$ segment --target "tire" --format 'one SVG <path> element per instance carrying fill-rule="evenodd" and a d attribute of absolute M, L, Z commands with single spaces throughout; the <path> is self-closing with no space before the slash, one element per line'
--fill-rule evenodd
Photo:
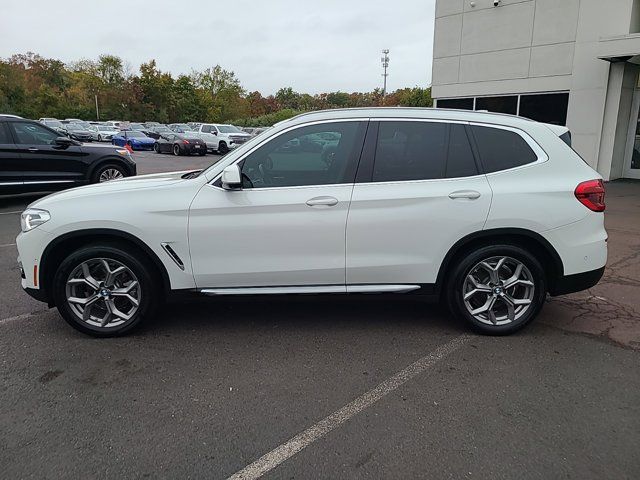
<path fill-rule="evenodd" d="M 58 310 L 66 322 L 80 332 L 97 337 L 108 337 L 124 335 L 137 327 L 146 319 L 152 316 L 159 303 L 160 295 L 159 282 L 152 265 L 136 251 L 128 251 L 127 247 L 116 243 L 107 243 L 100 245 L 96 244 L 82 247 L 68 255 L 61 263 L 54 276 L 53 283 L 53 296 Z M 91 303 L 86 307 L 80 300 L 86 301 L 88 298 Z M 107 267 L 111 273 L 111 278 L 107 274 Z M 77 300 L 70 302 L 70 297 Z"/>
<path fill-rule="evenodd" d="M 181 155 L 181 151 L 179 145 L 175 144 L 174 145 L 172 150 L 174 155 L 175 156 L 179 156 Z"/>
<path fill-rule="evenodd" d="M 222 155 L 224 155 L 228 153 L 229 152 L 229 148 L 226 143 L 227 142 L 221 141 L 220 140 L 218 147 L 218 153 Z"/>
<path fill-rule="evenodd" d="M 205 147 L 205 149 L 198 152 L 198 155 L 201 156 L 205 156 L 207 152 L 206 149 Z"/>
<path fill-rule="evenodd" d="M 102 142 L 102 137 L 99 133 L 98 137 L 98 141 L 101 142 Z"/>
<path fill-rule="evenodd" d="M 445 299 L 450 312 L 457 318 L 463 319 L 476 332 L 488 335 L 508 335 L 525 327 L 537 316 L 545 301 L 547 290 L 545 274 L 540 262 L 528 251 L 512 245 L 494 245 L 481 247 L 466 254 L 456 262 L 445 284 Z"/>
<path fill-rule="evenodd" d="M 159 144 L 157 143 L 154 144 L 154 149 L 155 153 L 161 153 Z"/>
<path fill-rule="evenodd" d="M 125 169 L 122 166 L 114 164 L 108 164 L 99 167 L 94 173 L 91 180 L 91 183 L 101 183 L 106 181 L 119 179 L 124 178 L 127 176 Z"/>

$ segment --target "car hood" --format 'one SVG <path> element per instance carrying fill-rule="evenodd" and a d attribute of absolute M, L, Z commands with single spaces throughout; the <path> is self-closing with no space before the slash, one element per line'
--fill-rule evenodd
<path fill-rule="evenodd" d="M 47 196 L 32 203 L 29 207 L 40 208 L 46 208 L 61 201 L 80 199 L 88 196 L 101 195 L 108 195 L 117 192 L 124 192 L 149 188 L 157 188 L 174 184 L 178 182 L 182 182 L 191 181 L 181 177 L 192 170 L 185 171 L 153 174 L 129 177 L 122 179 L 79 187 L 55 193 Z"/>
<path fill-rule="evenodd" d="M 152 138 L 148 137 L 146 138 L 142 138 L 138 137 L 140 138 L 126 138 L 133 143 L 137 142 L 140 143 L 155 143 L 156 140 Z"/>

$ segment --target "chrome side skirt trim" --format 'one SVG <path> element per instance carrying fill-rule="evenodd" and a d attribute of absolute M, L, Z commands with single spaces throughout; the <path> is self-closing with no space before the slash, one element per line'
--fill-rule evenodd
<path fill-rule="evenodd" d="M 76 180 L 48 180 L 46 181 L 28 181 L 6 182 L 0 182 L 0 186 L 19 185 L 45 184 L 49 184 L 70 183 L 74 183 Z"/>
<path fill-rule="evenodd" d="M 419 289 L 420 285 L 411 285 L 391 284 L 387 285 L 375 284 L 370 285 L 352 285 L 300 286 L 260 287 L 242 287 L 220 288 L 213 288 L 201 289 L 200 293 L 207 295 L 258 295 L 289 294 L 309 294 L 332 293 L 404 293 Z"/>

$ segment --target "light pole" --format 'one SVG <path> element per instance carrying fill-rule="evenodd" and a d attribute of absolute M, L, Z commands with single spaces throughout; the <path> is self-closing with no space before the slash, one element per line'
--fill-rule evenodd
<path fill-rule="evenodd" d="M 96 116 L 96 120 L 100 121 L 99 120 L 99 114 L 98 101 L 98 97 L 96 93 L 95 98 Z"/>
<path fill-rule="evenodd" d="M 388 75 L 387 70 L 389 66 L 389 62 L 390 58 L 388 54 L 390 53 L 389 49 L 384 49 L 383 51 L 382 49 L 382 54 L 381 61 L 384 73 L 382 75 L 384 80 L 383 85 L 383 100 L 386 95 L 387 85 L 387 79 Z"/>

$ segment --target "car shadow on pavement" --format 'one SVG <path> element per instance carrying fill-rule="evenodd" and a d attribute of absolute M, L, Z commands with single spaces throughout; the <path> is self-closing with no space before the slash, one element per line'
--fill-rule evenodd
<path fill-rule="evenodd" d="M 437 303 L 431 303 L 419 298 L 382 295 L 378 296 L 296 295 L 284 295 L 275 297 L 228 297 L 181 300 L 169 302 L 155 318 L 149 320 L 134 334 L 139 335 L 152 335 L 156 332 L 177 334 L 181 331 L 200 329 L 204 335 L 212 330 L 267 328 L 296 329 L 315 331 L 320 330 L 403 327 L 411 329 L 449 331 L 453 333 L 466 331 L 464 324 L 449 316 L 448 312 Z"/>

